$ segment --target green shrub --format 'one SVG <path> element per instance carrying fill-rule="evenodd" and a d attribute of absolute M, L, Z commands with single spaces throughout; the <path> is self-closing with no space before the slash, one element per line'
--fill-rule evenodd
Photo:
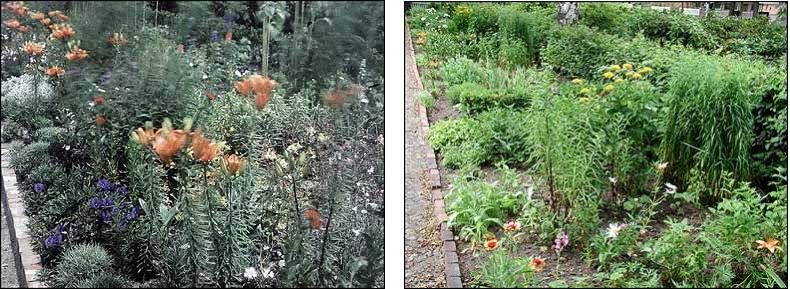
<path fill-rule="evenodd" d="M 108 273 L 101 273 L 101 274 L 86 280 L 80 283 L 75 287 L 80 288 L 126 288 L 130 287 L 130 283 L 125 277 Z"/>
<path fill-rule="evenodd" d="M 103 273 L 110 271 L 113 261 L 110 255 L 101 246 L 90 244 L 81 244 L 66 250 L 61 261 L 56 268 L 57 274 L 51 286 L 56 287 L 76 288 L 83 282 L 90 279 L 98 277 Z"/>
<path fill-rule="evenodd" d="M 613 36 L 598 32 L 588 27 L 580 25 L 560 28 L 550 40 L 542 53 L 544 62 L 551 65 L 562 74 L 569 77 L 575 77 L 590 78 L 602 67 L 612 61 L 607 53 L 614 50 L 619 41 Z M 574 53 L 567 53 L 570 51 Z"/>
<path fill-rule="evenodd" d="M 775 168 L 786 166 L 787 160 L 787 73 L 785 65 L 772 66 L 758 76 L 757 82 L 753 88 L 760 100 L 751 112 L 754 116 L 753 141 L 751 148 L 753 178 L 752 182 L 758 187 L 766 191 L 771 190 L 769 184 L 774 180 Z"/>
<path fill-rule="evenodd" d="M 692 234 L 692 227 L 685 218 L 678 222 L 671 218 L 666 220 L 667 228 L 658 239 L 649 242 L 645 244 L 645 248 L 649 248 L 646 257 L 661 268 L 660 275 L 661 279 L 667 281 L 662 281 L 662 285 L 673 284 L 677 284 L 682 281 L 689 286 L 696 283 L 685 283 L 704 280 L 704 276 L 703 271 L 709 267 L 707 262 L 708 252 L 705 248 L 694 242 L 694 237 Z"/>
<path fill-rule="evenodd" d="M 690 169 L 696 167 L 705 174 L 705 179 L 708 186 L 713 188 L 713 197 L 722 196 L 717 188 L 723 171 L 733 172 L 736 179 L 747 181 L 750 177 L 750 148 L 752 141 L 752 131 L 753 117 L 751 113 L 755 100 L 749 86 L 752 80 L 750 63 L 733 61 L 727 58 L 707 57 L 685 57 L 673 66 L 670 73 L 668 110 L 665 133 L 662 145 L 663 159 L 669 162 L 669 171 L 676 182 L 683 185 L 687 182 Z"/>
<path fill-rule="evenodd" d="M 447 198 L 448 225 L 459 232 L 459 237 L 465 240 L 474 240 L 475 243 L 484 241 L 489 227 L 493 225 L 501 225 L 507 216 L 515 214 L 521 207 L 523 202 L 523 193 L 519 193 L 520 186 L 498 185 L 494 183 L 490 183 L 477 179 L 468 179 L 461 177 L 453 181 L 453 189 L 448 193 Z"/>
<path fill-rule="evenodd" d="M 450 85 L 458 85 L 466 82 L 479 83 L 483 81 L 485 73 L 485 69 L 471 59 L 464 57 L 458 57 L 449 60 L 440 68 L 442 79 Z"/>
<path fill-rule="evenodd" d="M 528 131 L 523 126 L 524 113 L 507 109 L 493 109 L 471 117 L 439 122 L 432 127 L 429 138 L 430 145 L 441 153 L 443 165 L 454 168 L 504 161 L 515 164 L 520 164 L 525 161 L 529 150 L 524 141 L 524 137 Z"/>
<path fill-rule="evenodd" d="M 672 43 L 681 44 L 689 47 L 710 50 L 718 48 L 718 38 L 706 30 L 698 17 L 686 15 L 676 11 L 662 12 L 649 9 L 639 9 L 633 10 L 636 15 L 634 31 L 639 31 L 647 37 L 662 43 Z"/>
<path fill-rule="evenodd" d="M 496 32 L 498 27 L 497 24 L 497 16 L 499 8 L 497 5 L 490 5 L 485 4 L 481 5 L 460 5 L 456 6 L 448 29 L 452 32 L 486 34 Z"/>
<path fill-rule="evenodd" d="M 426 109 L 426 111 L 430 112 L 433 108 L 435 104 L 436 100 L 431 93 L 430 93 L 426 91 L 423 91 L 419 92 L 417 97 L 418 97 L 423 105 Z"/>
<path fill-rule="evenodd" d="M 596 274 L 603 282 L 607 287 L 614 288 L 654 288 L 661 287 L 659 277 L 658 271 L 642 264 L 638 262 L 629 262 L 627 263 L 618 263 L 614 264 L 612 269 L 607 272 Z"/>
<path fill-rule="evenodd" d="M 579 23 L 587 26 L 596 28 L 600 30 L 614 35 L 625 36 L 631 34 L 632 16 L 631 10 L 619 4 L 607 3 L 583 3 L 580 7 Z"/>
<path fill-rule="evenodd" d="M 540 55 L 540 51 L 546 43 L 548 37 L 556 27 L 556 22 L 553 16 L 557 12 L 552 9 L 543 9 L 526 12 L 517 10 L 518 5 L 509 5 L 501 8 L 498 14 L 498 19 L 499 33 L 504 35 L 509 41 L 505 42 L 500 48 L 500 63 L 504 59 L 508 64 L 515 65 L 529 65 L 537 61 Z"/>
<path fill-rule="evenodd" d="M 458 56 L 464 56 L 469 55 L 469 48 L 466 43 L 466 37 L 462 34 L 444 33 L 439 32 L 435 33 L 427 34 L 425 44 L 423 47 L 423 52 L 429 55 L 432 59 L 440 61 Z"/>

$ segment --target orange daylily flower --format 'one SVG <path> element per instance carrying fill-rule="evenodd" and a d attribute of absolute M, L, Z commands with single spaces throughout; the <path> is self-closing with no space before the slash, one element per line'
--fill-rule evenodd
<path fill-rule="evenodd" d="M 170 164 L 173 156 L 184 146 L 188 134 L 182 130 L 172 130 L 168 131 L 164 130 L 158 130 L 152 144 L 153 148 L 165 164 Z"/>
<path fill-rule="evenodd" d="M 227 166 L 227 169 L 230 174 L 235 174 L 243 168 L 246 163 L 246 162 L 245 158 L 237 157 L 236 153 L 225 157 L 225 161 Z"/>
<path fill-rule="evenodd" d="M 755 242 L 759 244 L 757 248 L 760 249 L 760 248 L 764 248 L 768 250 L 772 253 L 778 248 L 782 248 L 781 247 L 777 245 L 779 244 L 779 240 L 772 238 L 768 237 L 765 241 L 761 240 L 758 240 Z"/>
<path fill-rule="evenodd" d="M 74 62 L 83 60 L 84 59 L 88 57 L 88 55 L 87 51 L 79 48 L 76 48 L 70 52 L 66 53 L 65 57 L 69 60 Z"/>
<path fill-rule="evenodd" d="M 311 209 L 307 209 L 304 213 L 304 215 L 310 222 L 310 227 L 313 229 L 319 229 L 321 225 L 321 217 L 319 211 L 314 208 L 309 208 Z"/>
<path fill-rule="evenodd" d="M 10 19 L 5 21 L 4 20 L 5 25 L 9 27 L 9 28 L 16 29 L 20 27 L 21 25 L 21 24 L 18 20 L 14 19 Z"/>
<path fill-rule="evenodd" d="M 17 28 L 18 31 L 24 33 L 31 31 L 32 28 L 29 26 L 21 26 Z"/>
<path fill-rule="evenodd" d="M 545 263 L 544 259 L 540 257 L 534 257 L 531 263 L 532 266 L 536 273 L 537 272 L 541 272 Z"/>
<path fill-rule="evenodd" d="M 489 239 L 491 240 L 487 240 L 484 245 L 485 245 L 486 250 L 491 251 L 497 248 L 498 246 L 498 241 L 495 239 Z"/>
<path fill-rule="evenodd" d="M 44 47 L 40 44 L 31 42 L 26 42 L 24 46 L 23 47 L 23 51 L 30 55 L 41 55 L 43 52 Z"/>
<path fill-rule="evenodd" d="M 51 66 L 53 67 L 49 67 L 46 71 L 46 74 L 51 77 L 60 77 L 64 75 L 65 74 L 65 70 L 62 68 L 58 66 Z"/>
<path fill-rule="evenodd" d="M 52 36 L 58 39 L 64 39 L 69 38 L 75 35 L 75 32 L 70 25 L 66 24 L 55 24 L 51 26 L 52 32 Z"/>
<path fill-rule="evenodd" d="M 49 18 L 46 18 L 39 20 L 39 22 L 46 26 L 50 25 L 51 23 L 51 19 Z"/>
<path fill-rule="evenodd" d="M 144 128 L 137 128 L 133 133 L 132 137 L 134 141 L 142 145 L 146 145 L 150 144 L 154 137 L 156 133 L 156 130 L 152 128 L 142 129 Z"/>
<path fill-rule="evenodd" d="M 98 115 L 95 120 L 96 124 L 100 126 L 103 126 L 106 122 L 107 120 L 105 116 L 103 115 Z"/>
<path fill-rule="evenodd" d="M 207 138 L 203 137 L 202 131 L 199 129 L 193 134 L 192 145 L 192 149 L 194 153 L 194 158 L 199 161 L 204 162 L 209 162 L 213 160 L 216 156 L 218 152 L 218 148 L 216 143 Z"/>
<path fill-rule="evenodd" d="M 42 20 L 42 19 L 46 18 L 46 15 L 43 13 L 41 12 L 37 12 L 30 15 L 31 19 L 38 21 Z"/>

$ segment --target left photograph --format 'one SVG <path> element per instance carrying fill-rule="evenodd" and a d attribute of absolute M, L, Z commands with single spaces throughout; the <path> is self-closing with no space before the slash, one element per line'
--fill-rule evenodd
<path fill-rule="evenodd" d="M 95 288 L 296 287 L 384 287 L 384 2 L 274 1 L 166 1 L 110 2 L 30 1 L 2 3 L 2 101 L 0 115 L 2 173 L 1 288 L 46 287 Z"/>

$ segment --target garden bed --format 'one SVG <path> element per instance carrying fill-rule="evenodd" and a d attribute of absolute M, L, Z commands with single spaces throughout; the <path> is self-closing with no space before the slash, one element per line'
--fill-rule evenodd
<path fill-rule="evenodd" d="M 464 285 L 475 287 L 546 287 L 583 286 L 587 287 L 770 286 L 786 284 L 786 255 L 774 247 L 787 241 L 786 196 L 786 90 L 786 55 L 778 50 L 740 50 L 726 40 L 734 34 L 721 34 L 716 25 L 760 27 L 759 32 L 739 30 L 735 34 L 786 47 L 786 27 L 773 26 L 763 19 L 698 18 L 612 4 L 582 3 L 579 23 L 564 28 L 555 22 L 557 8 L 555 3 L 433 4 L 411 8 L 407 18 L 415 45 L 417 62 L 426 91 L 420 95 L 429 113 L 431 146 L 436 150 L 449 224 L 456 234 Z M 635 28 L 648 19 L 692 34 L 679 40 L 677 34 Z M 722 132 L 738 135 L 736 139 L 719 138 Z M 765 123 L 777 120 L 784 124 L 768 128 Z M 713 117 L 718 111 L 729 111 L 724 118 Z M 738 85 L 749 85 L 753 91 L 739 90 Z M 707 101 L 715 95 L 723 102 Z M 765 172 L 772 166 L 778 174 Z M 705 73 L 691 67 L 705 67 Z M 684 122 L 690 117 L 700 122 Z M 777 158 L 768 162 L 766 154 Z"/>
<path fill-rule="evenodd" d="M 10 202 L 20 236 L 20 245 L 27 281 L 36 280 L 49 287 L 382 287 L 384 283 L 384 158 L 383 4 L 376 2 L 348 3 L 290 2 L 2 2 L 2 110 L 0 116 L 4 171 L 7 163 L 17 176 Z"/>

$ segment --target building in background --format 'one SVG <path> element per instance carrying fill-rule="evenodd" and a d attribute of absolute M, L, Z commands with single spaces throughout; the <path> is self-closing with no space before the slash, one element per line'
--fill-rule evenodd
<path fill-rule="evenodd" d="M 697 1 L 693 2 L 649 2 L 645 5 L 657 10 L 665 10 L 669 9 L 682 11 L 686 14 L 703 16 L 707 14 L 707 11 L 715 11 L 721 16 L 734 16 L 748 18 L 759 15 L 768 17 L 772 21 L 776 20 L 778 15 L 782 9 L 786 9 L 786 2 L 779 1 L 771 2 L 714 2 Z"/>

